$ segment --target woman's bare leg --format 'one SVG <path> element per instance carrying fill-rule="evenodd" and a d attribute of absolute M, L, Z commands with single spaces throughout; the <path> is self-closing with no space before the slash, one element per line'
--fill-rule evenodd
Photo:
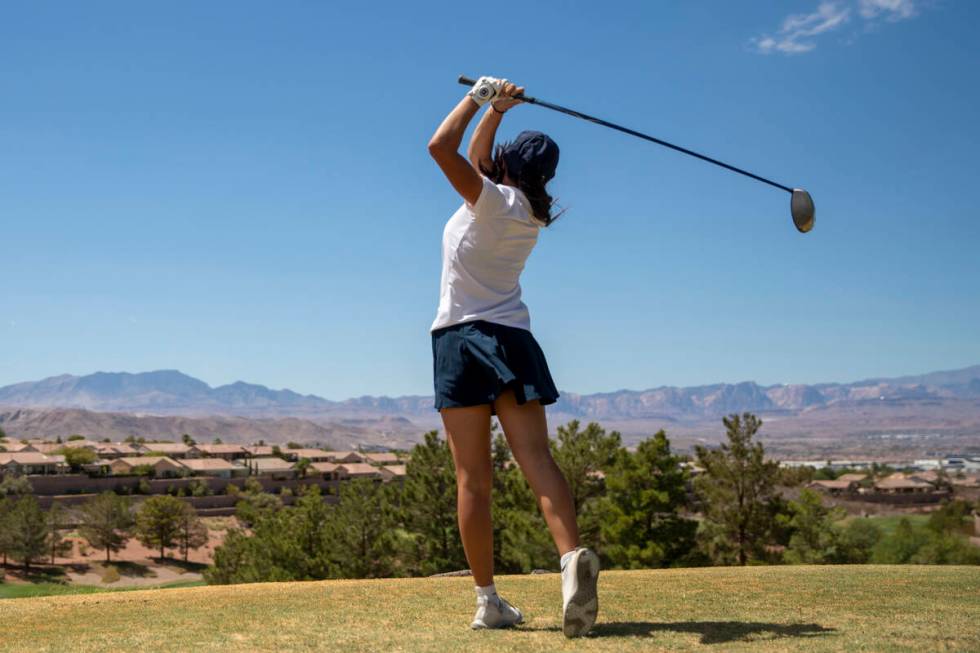
<path fill-rule="evenodd" d="M 579 544 L 579 536 L 573 500 L 566 480 L 553 458 L 549 447 L 546 416 L 544 408 L 537 400 L 518 405 L 512 390 L 508 390 L 496 400 L 495 407 L 500 422 L 513 454 L 537 499 L 560 556 L 576 548 Z"/>
<path fill-rule="evenodd" d="M 490 450 L 490 429 L 491 405 L 442 409 L 441 414 L 456 469 L 458 520 L 465 553 L 476 585 L 483 587 L 493 583 L 493 535 L 491 517 L 492 468 Z"/>

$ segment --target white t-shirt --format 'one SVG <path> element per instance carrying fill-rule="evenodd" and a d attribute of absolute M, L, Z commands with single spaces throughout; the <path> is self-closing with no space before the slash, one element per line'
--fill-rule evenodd
<path fill-rule="evenodd" d="M 443 232 L 440 300 L 436 318 L 430 330 L 472 321 L 481 320 L 531 330 L 528 309 L 521 299 L 520 275 L 527 259 L 536 243 L 541 223 L 533 216 L 529 202 L 521 190 L 505 185 L 498 185 L 483 176 L 483 188 L 477 202 L 472 206 L 465 202 L 448 221 Z"/>

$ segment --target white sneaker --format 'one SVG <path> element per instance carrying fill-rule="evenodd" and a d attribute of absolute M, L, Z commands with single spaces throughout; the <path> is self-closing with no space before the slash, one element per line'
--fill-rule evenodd
<path fill-rule="evenodd" d="M 599 572 L 599 559 L 590 549 L 580 547 L 575 550 L 562 572 L 563 618 L 563 632 L 566 637 L 575 637 L 583 635 L 589 631 L 595 623 L 598 611 L 597 581 Z"/>
<path fill-rule="evenodd" d="M 523 623 L 523 616 L 520 611 L 498 596 L 491 597 L 477 597 L 477 610 L 471 626 L 472 629 L 487 629 L 504 628 Z"/>

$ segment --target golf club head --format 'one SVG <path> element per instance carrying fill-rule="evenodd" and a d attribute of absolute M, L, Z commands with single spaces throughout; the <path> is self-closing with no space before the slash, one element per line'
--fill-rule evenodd
<path fill-rule="evenodd" d="M 813 227 L 815 219 L 815 207 L 812 199 L 808 192 L 802 189 L 793 189 L 791 199 L 791 210 L 793 222 L 800 233 L 808 233 Z"/>

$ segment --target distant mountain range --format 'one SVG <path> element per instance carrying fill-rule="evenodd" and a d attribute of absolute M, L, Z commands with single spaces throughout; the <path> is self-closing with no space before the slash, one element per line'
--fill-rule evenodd
<path fill-rule="evenodd" d="M 78 434 L 95 439 L 107 438 L 117 441 L 133 436 L 154 440 L 179 440 L 183 434 L 189 434 L 200 442 L 212 442 L 216 437 L 227 443 L 254 443 L 261 440 L 271 444 L 283 444 L 290 441 L 313 444 L 335 450 L 350 450 L 360 446 L 407 447 L 419 439 L 422 429 L 404 418 L 391 417 L 359 420 L 315 421 L 292 417 L 262 418 L 221 415 L 192 417 L 171 415 L 150 415 L 115 412 L 98 412 L 72 408 L 17 408 L 0 411 L 0 426 L 8 435 L 20 439 L 35 438 L 50 439 Z"/>
<path fill-rule="evenodd" d="M 664 427 L 681 448 L 721 437 L 720 416 L 749 411 L 763 416 L 768 445 L 785 455 L 893 452 L 928 455 L 938 451 L 980 450 L 980 369 L 980 365 L 955 370 L 895 378 L 877 378 L 854 382 L 763 386 L 752 382 L 685 387 L 665 387 L 592 394 L 565 392 L 549 410 L 551 427 L 569 420 L 595 421 L 622 432 L 627 442 L 634 442 Z M 241 382 L 214 387 L 178 371 L 164 370 L 144 373 L 98 373 L 82 376 L 65 375 L 0 387 L 0 425 L 9 435 L 20 438 L 76 434 L 117 439 L 132 435 L 173 440 L 185 432 L 202 441 L 220 437 L 225 441 L 316 442 L 332 447 L 373 446 L 406 447 L 420 440 L 423 432 L 441 426 L 430 396 L 367 396 L 339 401 Z"/>
<path fill-rule="evenodd" d="M 338 401 L 242 382 L 215 387 L 173 369 L 134 374 L 99 372 L 83 376 L 65 375 L 0 387 L 0 406 L 27 408 L 63 408 L 165 415 L 232 415 L 250 417 L 282 417 L 333 418 L 373 416 L 434 417 L 431 396 L 376 397 L 368 396 Z M 823 407 L 878 401 L 898 402 L 912 400 L 980 400 L 980 364 L 958 370 L 889 379 L 880 378 L 854 382 L 761 386 L 753 382 L 685 387 L 668 386 L 638 391 L 629 390 L 592 394 L 564 393 L 550 411 L 583 419 L 698 421 L 737 412 L 792 414 Z"/>

